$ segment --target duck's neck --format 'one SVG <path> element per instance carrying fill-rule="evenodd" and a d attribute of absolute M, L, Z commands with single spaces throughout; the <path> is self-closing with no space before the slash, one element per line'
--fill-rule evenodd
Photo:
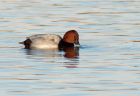
<path fill-rule="evenodd" d="M 63 49 L 69 47 L 74 47 L 74 44 L 72 43 L 65 42 L 63 39 L 59 42 L 58 48 L 59 46 L 59 49 Z"/>

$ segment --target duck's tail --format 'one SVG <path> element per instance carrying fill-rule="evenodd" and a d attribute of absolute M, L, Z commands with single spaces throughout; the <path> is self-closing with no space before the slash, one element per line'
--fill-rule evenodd
<path fill-rule="evenodd" d="M 24 41 L 20 42 L 18 43 L 20 44 L 24 44 Z"/>
<path fill-rule="evenodd" d="M 26 49 L 30 49 L 30 48 L 32 41 L 29 39 L 24 40 L 26 41 L 20 42 L 19 43 L 19 44 L 23 44 L 24 45 Z"/>

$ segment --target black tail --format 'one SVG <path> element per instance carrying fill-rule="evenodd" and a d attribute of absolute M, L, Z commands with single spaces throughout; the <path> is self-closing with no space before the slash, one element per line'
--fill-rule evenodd
<path fill-rule="evenodd" d="M 24 44 L 24 40 L 23 42 L 19 42 L 19 44 Z"/>
<path fill-rule="evenodd" d="M 32 41 L 29 39 L 24 40 L 26 41 L 20 42 L 18 43 L 20 44 L 24 44 L 25 45 L 25 49 L 30 49 Z"/>

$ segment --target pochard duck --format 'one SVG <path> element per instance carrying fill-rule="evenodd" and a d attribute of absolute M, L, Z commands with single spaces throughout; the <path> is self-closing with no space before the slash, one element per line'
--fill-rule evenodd
<path fill-rule="evenodd" d="M 68 31 L 64 34 L 63 39 L 61 36 L 53 34 L 41 34 L 33 35 L 29 37 L 26 38 L 28 39 L 24 40 L 26 41 L 20 42 L 20 44 L 24 44 L 26 50 L 27 49 L 61 49 L 59 50 L 69 47 L 73 47 L 81 45 L 79 43 L 79 35 L 77 31 L 75 30 L 70 30 Z"/>

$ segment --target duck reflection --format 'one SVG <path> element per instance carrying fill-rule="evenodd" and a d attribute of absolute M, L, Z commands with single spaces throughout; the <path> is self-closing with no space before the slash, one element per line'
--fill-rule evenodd
<path fill-rule="evenodd" d="M 62 50 L 40 50 L 26 49 L 25 50 L 26 55 L 29 55 L 35 57 L 33 56 L 38 57 L 48 57 L 46 58 L 50 57 L 51 58 L 56 57 L 60 57 L 64 56 L 66 58 L 78 58 L 79 56 L 79 48 L 77 47 L 67 47 Z"/>
<path fill-rule="evenodd" d="M 64 55 L 64 57 L 69 59 L 68 60 L 67 62 L 64 62 L 64 67 L 69 68 L 78 68 L 79 62 L 79 47 L 68 47 L 63 49 L 64 53 L 63 57 Z"/>
<path fill-rule="evenodd" d="M 25 49 L 26 55 L 30 56 L 31 57 L 35 57 L 48 58 L 61 57 L 62 56 L 59 52 L 58 50 L 37 50 L 29 49 Z"/>
<path fill-rule="evenodd" d="M 79 56 L 79 47 L 68 47 L 63 49 L 65 53 L 64 52 L 64 57 L 69 58 L 78 58 Z"/>
<path fill-rule="evenodd" d="M 78 68 L 79 62 L 79 48 L 77 47 L 68 47 L 66 48 L 62 49 L 64 50 L 39 50 L 25 49 L 25 53 L 26 53 L 28 59 L 34 59 L 35 61 L 44 62 L 46 63 L 46 61 L 50 63 L 57 63 L 64 64 L 64 67 L 69 68 Z M 56 62 L 55 60 L 56 58 Z"/>

